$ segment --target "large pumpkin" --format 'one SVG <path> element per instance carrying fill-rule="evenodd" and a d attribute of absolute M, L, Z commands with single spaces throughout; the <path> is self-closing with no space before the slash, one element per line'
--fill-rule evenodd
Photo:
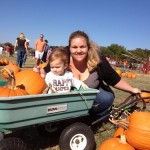
<path fill-rule="evenodd" d="M 12 63 L 10 63 L 4 67 L 1 71 L 2 72 L 2 76 L 6 79 L 10 78 L 9 77 L 9 76 L 8 72 L 4 69 L 12 70 L 14 73 L 15 74 L 21 71 L 22 70 L 18 67 L 20 66 L 18 66 L 14 63 L 10 62 Z"/>
<path fill-rule="evenodd" d="M 126 134 L 127 142 L 134 147 L 139 150 L 150 150 L 150 112 L 133 112 L 129 117 L 129 125 L 127 131 L 126 129 Z"/>
<path fill-rule="evenodd" d="M 121 135 L 121 138 L 110 138 L 106 140 L 103 142 L 102 143 L 98 148 L 97 150 L 135 150 L 134 147 L 133 147 L 126 142 L 125 135 Z"/>
<path fill-rule="evenodd" d="M 46 84 L 44 79 L 36 72 L 32 70 L 24 70 L 20 72 L 19 71 L 16 75 L 15 73 L 16 83 L 16 87 L 18 87 L 22 89 L 24 89 L 30 94 L 41 94 L 44 90 L 46 88 Z"/>

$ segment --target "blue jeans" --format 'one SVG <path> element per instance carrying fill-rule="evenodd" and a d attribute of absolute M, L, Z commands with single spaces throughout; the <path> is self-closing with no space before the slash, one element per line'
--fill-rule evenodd
<path fill-rule="evenodd" d="M 21 69 L 22 67 L 22 65 L 24 61 L 24 57 L 26 53 L 26 51 L 24 50 L 17 50 L 17 63 Z"/>
<path fill-rule="evenodd" d="M 108 110 L 113 103 L 114 101 L 115 96 L 114 95 L 112 92 L 107 91 L 103 90 L 105 89 L 99 88 L 99 93 L 98 93 L 94 102 L 91 110 L 89 111 L 92 113 L 102 115 Z"/>
<path fill-rule="evenodd" d="M 27 57 L 27 53 L 25 53 L 23 58 L 23 62 L 25 65 Z"/>

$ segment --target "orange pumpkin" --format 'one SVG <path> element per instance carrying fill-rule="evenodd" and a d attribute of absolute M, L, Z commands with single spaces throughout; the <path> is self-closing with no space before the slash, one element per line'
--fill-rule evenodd
<path fill-rule="evenodd" d="M 136 74 L 134 73 L 132 73 L 132 79 L 136 79 Z"/>
<path fill-rule="evenodd" d="M 15 83 L 16 85 L 15 81 L 15 77 L 13 71 L 9 71 L 7 68 L 6 70 L 9 75 L 8 84 L 7 82 L 7 87 L 0 87 L 0 97 L 4 97 L 17 96 L 28 95 L 28 94 L 25 90 L 16 88 Z"/>
<path fill-rule="evenodd" d="M 38 66 L 41 68 L 43 68 L 48 64 L 46 63 L 42 63 Z"/>
<path fill-rule="evenodd" d="M 118 127 L 113 136 L 115 138 L 120 137 L 123 133 L 124 135 L 126 130 L 124 128 L 120 127 Z"/>
<path fill-rule="evenodd" d="M 1 66 L 5 65 L 4 59 L 3 61 L 2 59 L 0 60 Z"/>
<path fill-rule="evenodd" d="M 133 147 L 126 142 L 125 135 L 121 135 L 121 138 L 110 138 L 106 140 L 103 142 L 102 143 L 98 148 L 97 150 L 135 150 L 134 147 Z"/>
<path fill-rule="evenodd" d="M 127 78 L 132 78 L 132 73 L 130 72 L 127 73 Z"/>
<path fill-rule="evenodd" d="M 5 97 L 18 96 L 28 95 L 28 94 L 25 90 L 21 89 L 12 89 L 5 87 L 0 87 L 0 97 Z"/>
<path fill-rule="evenodd" d="M 24 89 L 30 94 L 41 94 L 44 90 L 46 88 L 46 84 L 44 79 L 36 72 L 32 70 L 24 70 L 20 72 L 19 71 L 16 75 L 15 73 L 16 83 L 16 87 L 18 87 L 22 89 Z"/>
<path fill-rule="evenodd" d="M 9 77 L 9 74 L 8 73 L 5 69 L 5 68 L 9 70 L 12 70 L 14 73 L 15 74 L 21 71 L 22 70 L 18 67 L 20 66 L 18 66 L 14 63 L 10 62 L 12 63 L 10 63 L 4 67 L 1 71 L 2 72 L 2 76 L 6 79 L 10 78 Z"/>
<path fill-rule="evenodd" d="M 124 72 L 122 73 L 121 74 L 122 77 L 126 77 L 126 73 Z"/>
<path fill-rule="evenodd" d="M 140 93 L 140 95 L 141 98 L 147 97 L 150 97 L 150 93 L 148 92 L 144 92 Z M 150 98 L 146 98 L 148 99 L 142 99 L 147 103 L 149 103 L 150 102 Z M 142 101 L 142 100 L 141 99 L 141 101 Z"/>
<path fill-rule="evenodd" d="M 139 150 L 150 150 L 150 112 L 133 112 L 129 117 L 129 125 L 127 130 L 126 131 L 126 138 L 128 143 L 134 147 Z"/>
<path fill-rule="evenodd" d="M 9 60 L 5 58 L 4 60 L 4 64 L 7 65 L 9 64 Z"/>

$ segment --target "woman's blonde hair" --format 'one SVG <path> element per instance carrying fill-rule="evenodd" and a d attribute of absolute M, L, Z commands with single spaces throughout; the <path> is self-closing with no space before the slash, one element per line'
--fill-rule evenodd
<path fill-rule="evenodd" d="M 76 31 L 72 33 L 69 38 L 69 47 L 70 49 L 72 39 L 79 37 L 81 37 L 85 39 L 87 43 L 88 49 L 87 64 L 89 71 L 93 71 L 97 66 L 100 62 L 100 58 L 98 52 L 98 47 L 92 40 L 91 42 L 88 36 L 85 32 L 81 31 Z"/>

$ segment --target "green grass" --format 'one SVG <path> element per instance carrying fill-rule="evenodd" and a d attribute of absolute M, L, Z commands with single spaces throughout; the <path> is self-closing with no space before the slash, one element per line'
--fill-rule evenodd
<path fill-rule="evenodd" d="M 38 134 L 36 129 L 34 128 L 30 129 L 26 129 L 24 133 L 23 131 L 21 134 L 21 136 L 25 138 L 28 144 L 36 150 L 59 150 L 58 141 L 59 137 L 58 136 L 55 138 L 51 137 L 47 138 L 42 137 Z M 99 126 L 96 127 L 95 139 L 97 146 L 103 141 L 108 138 L 112 136 L 115 131 L 115 126 L 111 123 L 109 121 L 105 121 L 101 124 L 100 122 Z M 124 81 L 125 80 L 133 86 L 141 89 L 150 90 L 150 75 L 145 75 L 139 74 L 137 71 L 137 78 L 135 79 L 129 79 L 124 77 Z M 125 100 L 129 94 L 127 93 L 113 88 L 114 91 L 116 96 L 114 104 L 116 105 Z M 35 63 L 35 61 L 32 61 L 32 57 L 30 56 L 28 56 L 27 61 L 25 66 L 23 66 L 22 70 L 27 69 L 32 69 Z M 15 57 L 10 57 L 8 58 L 10 62 L 15 62 L 16 60 L 16 55 L 13 56 Z M 0 59 L 3 59 L 7 57 L 3 56 L 5 55 L 0 55 Z M 147 106 L 147 110 L 149 111 L 150 110 L 149 103 Z M 0 80 L 2 80 L 3 79 L 1 75 L 0 76 Z M 4 68 L 2 67 L 4 66 L 0 66 L 0 69 Z M 16 136 L 15 134 L 14 136 Z"/>

